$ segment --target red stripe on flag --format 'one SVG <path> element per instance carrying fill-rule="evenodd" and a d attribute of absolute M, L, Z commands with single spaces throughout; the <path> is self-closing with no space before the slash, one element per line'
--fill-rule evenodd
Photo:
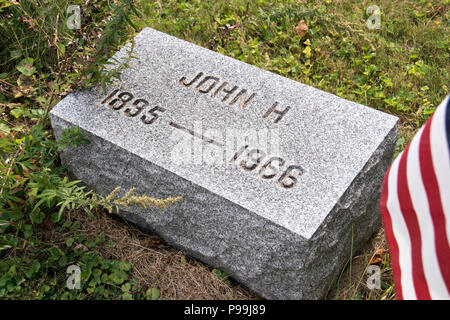
<path fill-rule="evenodd" d="M 448 265 L 450 261 L 450 248 L 448 244 L 448 237 L 446 233 L 446 220 L 441 201 L 441 197 L 438 183 L 432 160 L 431 146 L 430 141 L 430 132 L 433 116 L 426 124 L 422 135 L 419 147 L 420 167 L 422 178 L 427 195 L 429 206 L 434 228 L 436 253 L 438 258 L 440 269 L 448 290 L 450 291 L 450 266 Z"/>
<path fill-rule="evenodd" d="M 412 260 L 412 275 L 417 298 L 421 300 L 427 299 L 431 299 L 424 273 L 422 257 L 422 243 L 419 225 L 416 213 L 413 206 L 409 190 L 407 178 L 407 161 L 410 145 L 410 143 L 406 148 L 401 156 L 398 172 L 397 191 L 399 199 L 400 209 L 407 227 L 410 236 Z"/>
<path fill-rule="evenodd" d="M 401 270 L 399 262 L 399 247 L 393 232 L 392 221 L 387 205 L 389 188 L 388 190 L 388 181 L 391 168 L 389 168 L 384 178 L 380 202 L 380 206 L 385 233 L 386 237 L 390 250 L 390 256 L 391 264 L 393 271 L 393 277 L 397 295 L 397 299 L 403 300 L 403 296 L 401 282 Z"/>

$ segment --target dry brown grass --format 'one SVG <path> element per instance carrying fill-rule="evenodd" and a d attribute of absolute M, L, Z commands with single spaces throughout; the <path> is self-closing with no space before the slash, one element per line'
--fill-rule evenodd
<path fill-rule="evenodd" d="M 106 259 L 117 259 L 129 262 L 132 266 L 131 277 L 136 278 L 143 287 L 156 287 L 160 289 L 162 298 L 170 300 L 200 300 L 259 299 L 258 296 L 233 281 L 231 287 L 211 272 L 211 268 L 187 256 L 183 252 L 168 246 L 159 237 L 147 234 L 135 227 L 122 220 L 102 212 L 97 212 L 95 221 L 88 217 L 85 213 L 77 211 L 71 211 L 68 218 L 74 221 L 78 221 L 81 225 L 79 232 L 86 236 L 86 241 L 95 241 L 101 231 L 105 235 L 105 245 L 99 246 L 94 249 Z M 57 246 L 63 246 L 68 235 L 54 231 L 42 230 L 41 237 Z M 112 247 L 106 245 L 110 240 L 116 244 Z"/>
<path fill-rule="evenodd" d="M 332 288 L 327 296 L 328 299 L 339 300 L 359 299 L 370 300 L 390 300 L 395 299 L 395 292 L 392 280 L 391 270 L 389 260 L 389 252 L 383 228 L 378 233 L 359 250 L 354 256 L 351 261 L 342 272 L 340 277 Z M 369 275 L 366 274 L 366 269 L 372 264 L 380 267 L 381 271 L 381 282 L 385 284 L 380 289 L 371 290 L 365 285 Z"/>
<path fill-rule="evenodd" d="M 85 235 L 87 241 L 95 241 L 101 231 L 105 236 L 105 244 L 95 248 L 104 258 L 124 260 L 132 265 L 131 277 L 136 278 L 143 287 L 156 287 L 160 289 L 162 297 L 169 300 L 236 300 L 261 299 L 258 295 L 240 285 L 233 280 L 230 286 L 211 272 L 211 268 L 193 258 L 188 257 L 185 253 L 169 246 L 157 236 L 148 234 L 120 219 L 103 212 L 97 212 L 95 221 L 88 217 L 85 213 L 77 211 L 71 211 L 67 217 L 71 220 L 80 222 L 79 232 Z M 369 290 L 365 285 L 367 278 L 365 271 L 368 265 L 375 263 L 382 268 L 382 278 L 385 283 L 392 283 L 389 263 L 385 264 L 388 252 L 383 230 L 381 230 L 353 257 L 351 265 L 346 266 L 339 279 L 332 287 L 326 298 L 335 300 L 360 299 L 394 299 L 393 285 L 381 290 Z M 46 241 L 58 246 L 64 246 L 65 241 L 69 234 L 61 233 L 51 230 L 42 230 L 41 237 Z M 105 245 L 111 240 L 116 245 L 112 246 Z"/>

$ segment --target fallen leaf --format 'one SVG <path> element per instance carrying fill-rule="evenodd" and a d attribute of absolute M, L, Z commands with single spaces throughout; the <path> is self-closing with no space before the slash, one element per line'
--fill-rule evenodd
<path fill-rule="evenodd" d="M 78 244 L 75 248 L 75 249 L 79 249 L 83 251 L 84 252 L 88 251 L 89 250 L 86 246 L 82 244 Z"/>
<path fill-rule="evenodd" d="M 305 35 L 309 30 L 309 29 L 304 20 L 301 20 L 295 28 L 297 33 L 300 37 L 304 37 Z"/>
<path fill-rule="evenodd" d="M 14 98 L 18 98 L 23 96 L 23 93 L 15 88 L 13 88 L 13 94 Z"/>
<path fill-rule="evenodd" d="M 227 30 L 231 30 L 239 28 L 240 24 L 231 25 L 229 24 L 225 24 L 225 26 L 218 27 L 220 28 L 218 29 Z"/>
<path fill-rule="evenodd" d="M 384 260 L 385 254 L 386 252 L 387 251 L 382 248 L 377 250 L 376 250 L 371 259 L 369 263 L 369 265 L 376 264 L 383 262 Z"/>
<path fill-rule="evenodd" d="M 27 94 L 31 93 L 34 89 L 33 86 L 33 82 L 34 82 L 32 78 L 21 74 L 18 79 L 17 82 L 19 89 L 22 93 Z"/>
<path fill-rule="evenodd" d="M 382 262 L 384 260 L 378 257 L 374 257 L 374 259 L 373 257 L 369 263 L 369 265 L 377 264 Z"/>

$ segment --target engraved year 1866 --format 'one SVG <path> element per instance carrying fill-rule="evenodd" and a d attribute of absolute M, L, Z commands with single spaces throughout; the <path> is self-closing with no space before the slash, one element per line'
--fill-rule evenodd
<path fill-rule="evenodd" d="M 239 149 L 230 161 L 231 163 L 235 163 L 237 159 L 247 151 L 247 159 L 240 162 L 240 167 L 247 171 L 252 171 L 259 167 L 259 178 L 271 180 L 280 173 L 279 170 L 284 166 L 286 162 L 283 158 L 275 156 L 270 157 L 267 159 L 265 154 L 262 150 L 256 149 L 252 149 L 248 150 L 249 145 L 246 145 Z M 278 182 L 280 186 L 286 189 L 291 189 L 297 184 L 297 178 L 303 175 L 306 171 L 300 165 L 290 165 L 278 176 Z M 266 162 L 263 164 L 262 164 L 264 160 Z"/>

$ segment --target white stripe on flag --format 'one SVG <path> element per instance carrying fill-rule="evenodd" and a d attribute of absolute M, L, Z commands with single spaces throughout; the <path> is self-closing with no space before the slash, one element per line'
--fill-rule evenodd
<path fill-rule="evenodd" d="M 432 299 L 448 299 L 449 297 L 445 283 L 441 273 L 436 251 L 435 242 L 435 232 L 432 219 L 430 213 L 428 200 L 425 188 L 423 183 L 420 169 L 419 154 L 419 144 L 422 136 L 423 126 L 411 141 L 408 154 L 407 165 L 407 178 L 408 186 L 413 206 L 417 216 L 422 242 L 422 247 L 421 249 L 424 273 L 429 291 Z"/>
<path fill-rule="evenodd" d="M 433 120 L 431 124 L 430 138 L 431 144 L 432 160 L 438 182 L 441 197 L 441 201 L 446 221 L 446 232 L 450 247 L 450 201 L 449 197 L 450 187 L 450 158 L 446 133 L 445 119 L 447 110 L 445 106 L 450 96 L 448 96 L 437 109 L 433 116 Z"/>
<path fill-rule="evenodd" d="M 403 299 L 407 300 L 410 299 L 417 299 L 413 282 L 412 271 L 411 243 L 409 233 L 400 209 L 398 198 L 397 186 L 398 178 L 398 171 L 400 159 L 403 154 L 397 157 L 392 165 L 388 179 L 388 194 L 387 205 L 392 221 L 392 227 L 394 236 L 397 241 L 399 250 L 399 262 L 401 270 L 401 284 L 403 295 Z"/>

